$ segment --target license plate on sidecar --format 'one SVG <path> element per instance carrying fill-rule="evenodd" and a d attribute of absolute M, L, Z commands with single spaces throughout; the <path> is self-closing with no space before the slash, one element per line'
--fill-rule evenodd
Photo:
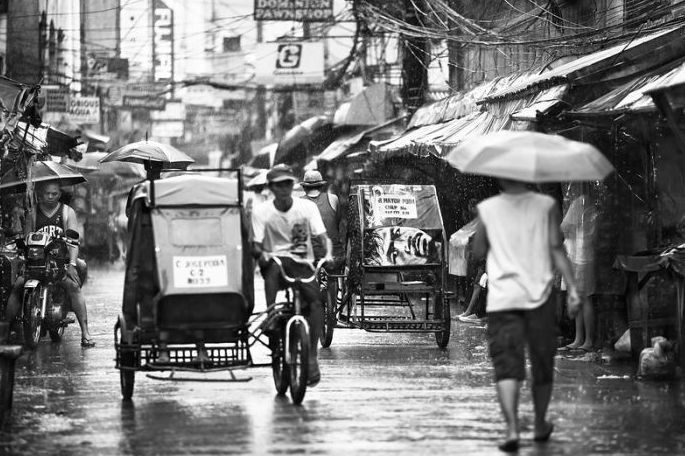
<path fill-rule="evenodd" d="M 228 285 L 227 258 L 225 255 L 217 255 L 213 256 L 173 256 L 173 265 L 174 287 L 179 288 L 201 288 L 220 287 Z"/>

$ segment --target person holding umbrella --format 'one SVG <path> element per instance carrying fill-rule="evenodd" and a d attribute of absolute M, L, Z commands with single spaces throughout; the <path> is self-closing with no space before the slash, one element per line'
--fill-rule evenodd
<path fill-rule="evenodd" d="M 525 377 L 525 347 L 528 346 L 532 375 L 532 393 L 535 414 L 534 441 L 545 443 L 550 437 L 555 426 L 545 418 L 552 392 L 556 344 L 556 310 L 552 295 L 555 268 L 561 273 L 567 285 L 567 310 L 572 319 L 579 313 L 581 302 L 572 268 L 562 243 L 559 208 L 554 198 L 528 190 L 528 183 L 603 179 L 613 168 L 600 152 L 591 145 L 568 140 L 563 137 L 532 132 L 503 131 L 466 140 L 445 158 L 463 172 L 490 176 L 498 179 L 503 193 L 485 200 L 477 206 L 480 220 L 474 239 L 474 253 L 476 257 L 486 257 L 489 291 L 487 300 L 489 352 L 493 362 L 498 400 L 506 422 L 506 436 L 499 449 L 506 452 L 518 451 L 519 445 L 518 403 L 521 383 Z"/>

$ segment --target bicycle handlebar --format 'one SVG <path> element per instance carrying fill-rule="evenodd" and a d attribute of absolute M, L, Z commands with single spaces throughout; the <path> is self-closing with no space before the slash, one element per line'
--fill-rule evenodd
<path fill-rule="evenodd" d="M 272 256 L 271 259 L 279 268 L 282 276 L 289 284 L 302 283 L 308 283 L 316 280 L 322 267 L 326 264 L 327 259 L 323 258 L 318 261 L 315 269 L 312 263 L 307 260 L 294 257 L 283 257 L 290 259 L 294 262 L 305 265 L 314 273 L 310 277 L 304 278 L 293 278 L 287 275 L 285 271 L 280 257 L 276 256 Z"/>

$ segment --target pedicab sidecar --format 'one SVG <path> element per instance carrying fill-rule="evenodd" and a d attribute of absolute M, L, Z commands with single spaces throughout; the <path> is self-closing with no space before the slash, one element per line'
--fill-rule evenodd
<path fill-rule="evenodd" d="M 436 191 L 434 185 L 411 185 L 396 183 L 372 183 L 360 182 L 351 187 L 349 199 L 346 267 L 343 274 L 330 274 L 327 286 L 323 345 L 328 346 L 332 341 L 333 327 L 354 328 L 374 332 L 403 332 L 434 333 L 437 345 L 441 348 L 447 347 L 450 335 L 450 308 L 445 284 L 446 270 L 446 237 Z"/>
<path fill-rule="evenodd" d="M 133 394 L 135 372 L 139 370 L 204 371 L 223 370 L 252 365 L 249 344 L 248 320 L 253 308 L 253 268 L 242 210 L 242 186 L 239 170 L 230 170 L 236 172 L 233 178 L 212 177 L 188 174 L 141 184 L 134 189 L 129 210 L 129 239 L 122 312 L 115 326 L 116 367 L 120 370 L 122 394 L 128 400 Z"/>

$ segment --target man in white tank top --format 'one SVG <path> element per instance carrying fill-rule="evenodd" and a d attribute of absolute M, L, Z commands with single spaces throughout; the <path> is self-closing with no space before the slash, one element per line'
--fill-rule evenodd
<path fill-rule="evenodd" d="M 507 425 L 505 441 L 498 447 L 503 451 L 517 451 L 519 446 L 519 431 L 517 409 L 520 386 L 525 377 L 525 346 L 528 346 L 532 375 L 532 391 L 535 413 L 534 440 L 540 442 L 548 441 L 554 426 L 545 420 L 552 390 L 554 362 L 556 350 L 556 329 L 555 306 L 551 296 L 555 268 L 561 273 L 568 285 L 567 305 L 569 314 L 572 318 L 579 312 L 580 302 L 571 266 L 563 246 L 559 227 L 560 214 L 556 203 L 551 197 L 530 191 L 523 182 L 500 179 L 502 194 L 486 199 L 477 206 L 481 222 L 474 237 L 474 252 L 477 258 L 487 256 L 488 293 L 487 302 L 489 351 L 493 362 L 498 398 Z"/>

